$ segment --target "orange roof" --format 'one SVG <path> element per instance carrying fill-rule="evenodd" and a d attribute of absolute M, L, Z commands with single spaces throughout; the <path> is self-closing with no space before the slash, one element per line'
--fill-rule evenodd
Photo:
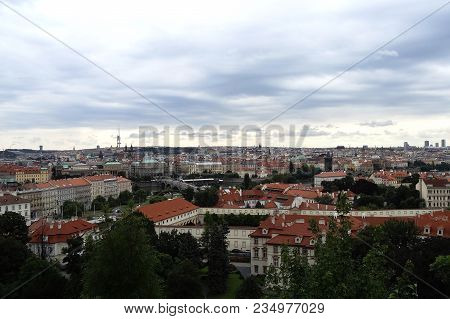
<path fill-rule="evenodd" d="M 305 198 L 314 199 L 320 196 L 318 192 L 311 190 L 305 190 L 289 189 L 285 194 L 297 197 L 301 197 Z"/>
<path fill-rule="evenodd" d="M 77 187 L 86 186 L 90 186 L 90 183 L 86 180 L 83 178 L 72 178 L 70 179 L 54 180 L 50 180 L 48 183 L 53 186 L 56 187 L 62 188 Z"/>
<path fill-rule="evenodd" d="M 90 176 L 86 176 L 85 179 L 90 182 L 103 181 L 107 179 L 111 179 L 116 178 L 112 175 L 108 174 L 103 174 L 105 175 L 98 175 Z"/>
<path fill-rule="evenodd" d="M 138 208 L 138 211 L 154 222 L 158 222 L 192 211 L 199 207 L 186 200 L 182 198 L 177 198 L 172 200 L 168 200 L 152 204 L 143 205 Z"/>
<path fill-rule="evenodd" d="M 19 204 L 30 203 L 30 201 L 21 198 L 7 193 L 2 196 L 0 196 L 0 205 L 10 205 Z"/>
<path fill-rule="evenodd" d="M 346 172 L 342 171 L 338 171 L 334 172 L 322 172 L 314 176 L 315 177 L 323 178 L 336 177 L 344 177 L 346 176 Z"/>
<path fill-rule="evenodd" d="M 94 224 L 92 224 L 84 220 L 80 219 L 73 220 L 69 221 L 57 221 L 50 223 L 40 219 L 34 223 L 30 226 L 29 230 L 31 234 L 31 243 L 40 243 L 42 240 L 42 236 L 47 236 L 48 240 L 47 242 L 51 244 L 55 243 L 66 242 L 70 238 L 81 234 L 87 231 L 92 230 L 98 227 Z"/>

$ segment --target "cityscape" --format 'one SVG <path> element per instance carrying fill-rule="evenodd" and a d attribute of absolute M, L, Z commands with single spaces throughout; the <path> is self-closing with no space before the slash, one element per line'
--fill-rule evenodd
<path fill-rule="evenodd" d="M 450 295 L 450 128 L 448 42 L 450 2 L 410 3 L 405 1 L 364 4 L 353 1 L 324 1 L 319 5 L 287 1 L 283 5 L 276 3 L 203 2 L 167 4 L 139 1 L 132 5 L 98 1 L 61 4 L 52 0 L 27 0 L 16 3 L 0 0 L 1 42 L 0 117 L 2 121 L 0 145 L 0 296 L 4 299 L 84 299 L 253 300 L 256 313 L 290 314 L 285 303 L 272 303 L 272 308 L 260 306 L 258 300 L 411 299 L 448 299 Z M 311 303 L 306 310 L 299 306 L 296 313 L 325 313 L 326 303 Z M 143 311 L 125 307 L 125 313 Z"/>

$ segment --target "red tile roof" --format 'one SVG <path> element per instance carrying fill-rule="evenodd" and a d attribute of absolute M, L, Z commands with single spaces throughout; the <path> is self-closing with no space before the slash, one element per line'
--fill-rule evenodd
<path fill-rule="evenodd" d="M 0 206 L 4 205 L 8 205 L 21 204 L 30 203 L 30 201 L 10 194 L 5 194 L 2 196 L 0 196 Z"/>
<path fill-rule="evenodd" d="M 49 241 L 45 242 L 51 244 L 65 242 L 69 239 L 83 234 L 88 231 L 93 230 L 99 226 L 93 224 L 81 219 L 74 220 L 68 221 L 63 221 L 47 222 L 42 219 L 32 224 L 29 228 L 29 231 L 31 235 L 30 243 L 40 243 L 42 240 L 42 236 L 47 236 Z"/>
<path fill-rule="evenodd" d="M 148 218 L 155 222 L 159 222 L 194 210 L 199 207 L 186 200 L 182 198 L 176 198 L 178 199 L 168 200 L 152 204 L 143 205 L 138 208 L 138 211 L 145 215 Z"/>
<path fill-rule="evenodd" d="M 342 171 L 338 171 L 334 172 L 322 172 L 314 176 L 315 177 L 323 178 L 338 177 L 344 177 L 346 176 L 346 172 Z"/>

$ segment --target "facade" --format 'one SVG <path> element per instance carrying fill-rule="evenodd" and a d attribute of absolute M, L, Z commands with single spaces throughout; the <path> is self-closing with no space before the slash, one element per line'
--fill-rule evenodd
<path fill-rule="evenodd" d="M 172 200 L 168 200 L 156 203 L 139 206 L 137 210 L 154 222 L 156 226 L 163 225 L 167 226 L 170 225 L 176 225 L 199 224 L 199 217 L 197 211 L 199 207 L 182 198 L 177 198 Z"/>
<path fill-rule="evenodd" d="M 439 178 L 423 179 L 419 179 L 419 181 L 416 185 L 416 190 L 418 190 L 422 199 L 424 199 L 426 203 L 426 207 L 435 208 L 446 208 L 450 207 L 450 181 L 448 177 L 446 178 Z"/>
<path fill-rule="evenodd" d="M 13 212 L 19 214 L 23 216 L 28 223 L 31 218 L 31 203 L 29 200 L 16 196 L 9 194 L 5 194 L 2 196 L 0 196 L 0 215 L 1 215 L 7 212 Z"/>
<path fill-rule="evenodd" d="M 139 177 L 164 176 L 165 172 L 165 163 L 152 158 L 146 153 L 141 162 L 135 162 L 131 163 L 130 170 L 130 176 Z"/>
<path fill-rule="evenodd" d="M 228 250 L 231 251 L 237 249 L 243 251 L 250 251 L 250 239 L 249 235 L 255 231 L 255 227 L 249 227 L 231 226 L 229 228 L 229 232 L 227 236 L 228 246 Z M 189 233 L 198 240 L 200 239 L 204 231 L 204 227 L 200 225 L 174 226 L 168 226 L 156 225 L 155 230 L 158 235 L 163 232 L 167 232 L 169 233 L 175 230 L 179 233 Z"/>
<path fill-rule="evenodd" d="M 50 180 L 51 176 L 51 172 L 48 168 L 32 167 L 27 167 L 10 164 L 5 165 L 0 165 L 0 173 L 1 173 L 8 177 L 8 180 L 13 180 L 19 183 L 44 183 Z"/>
<path fill-rule="evenodd" d="M 31 239 L 28 245 L 31 251 L 41 257 L 43 253 L 46 258 L 62 258 L 64 255 L 63 250 L 68 247 L 67 240 L 71 238 L 82 237 L 84 240 L 90 236 L 93 236 L 93 239 L 97 239 L 99 230 L 98 226 L 81 219 L 74 219 L 67 221 L 62 221 L 48 222 L 44 219 L 41 219 L 32 224 L 29 229 Z"/>
<path fill-rule="evenodd" d="M 27 199 L 31 201 L 31 212 L 32 218 L 51 216 L 56 215 L 58 212 L 57 197 L 58 199 L 58 189 L 51 184 L 47 182 L 48 183 L 32 184 L 26 184 L 23 190 L 17 192 L 17 194 L 23 198 Z"/>
<path fill-rule="evenodd" d="M 223 173 L 224 171 L 224 167 L 221 162 L 198 162 L 196 163 L 191 163 L 189 167 L 189 173 L 192 174 L 212 173 L 213 174 L 218 173 L 216 174 Z"/>
<path fill-rule="evenodd" d="M 336 172 L 322 172 L 314 176 L 314 186 L 316 187 L 321 186 L 321 183 L 325 181 L 329 181 L 330 182 L 341 179 L 345 178 L 347 174 L 346 173 L 345 171 L 338 171 Z"/>

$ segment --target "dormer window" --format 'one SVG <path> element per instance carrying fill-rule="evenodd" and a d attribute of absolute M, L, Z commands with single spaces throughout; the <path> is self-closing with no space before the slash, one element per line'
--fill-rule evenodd
<path fill-rule="evenodd" d="M 443 236 L 444 229 L 441 227 L 439 228 L 438 228 L 437 232 L 437 236 Z"/>
<path fill-rule="evenodd" d="M 262 234 L 267 235 L 268 233 L 268 229 L 264 228 L 262 231 Z"/>
<path fill-rule="evenodd" d="M 296 238 L 295 236 L 295 242 L 296 244 L 300 244 L 302 240 L 302 237 L 297 236 Z"/>
<path fill-rule="evenodd" d="M 311 239 L 310 242 L 311 247 L 312 246 L 315 245 L 316 242 L 315 239 Z"/>
<path fill-rule="evenodd" d="M 320 219 L 319 221 L 319 225 L 325 225 L 325 220 L 324 219 Z"/>
<path fill-rule="evenodd" d="M 424 234 L 430 234 L 430 227 L 429 226 L 425 226 L 424 229 Z"/>

